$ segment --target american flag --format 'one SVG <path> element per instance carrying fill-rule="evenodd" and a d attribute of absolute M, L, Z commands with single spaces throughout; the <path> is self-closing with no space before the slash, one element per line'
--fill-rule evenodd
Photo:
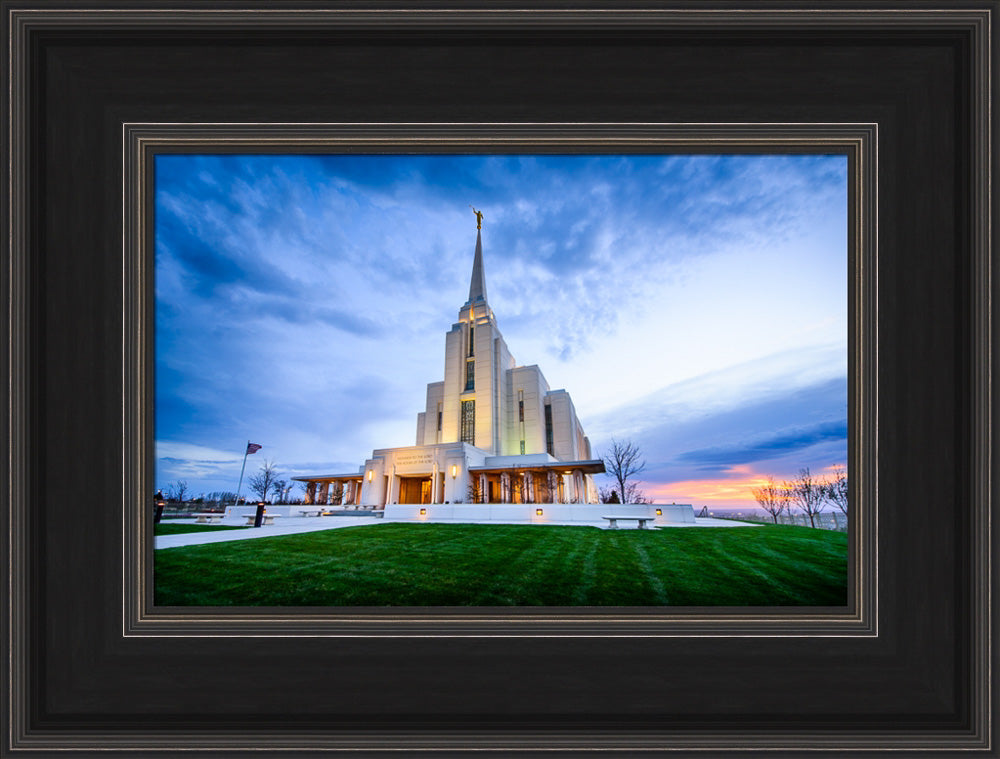
<path fill-rule="evenodd" d="M 255 453 L 263 447 L 259 444 L 251 443 L 248 442 L 246 453 L 247 455 Z"/>

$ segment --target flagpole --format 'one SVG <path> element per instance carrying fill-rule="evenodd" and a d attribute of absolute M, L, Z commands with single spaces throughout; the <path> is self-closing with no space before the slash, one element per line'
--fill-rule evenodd
<path fill-rule="evenodd" d="M 234 504 L 234 508 L 238 506 L 238 501 L 245 469 L 246 460 L 249 453 L 249 449 L 250 443 L 249 438 L 245 450 L 242 468 L 237 491 Z"/>

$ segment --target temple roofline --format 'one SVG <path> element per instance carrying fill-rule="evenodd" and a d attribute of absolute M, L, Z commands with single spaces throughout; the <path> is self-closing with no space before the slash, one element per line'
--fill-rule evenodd
<path fill-rule="evenodd" d="M 346 474 L 332 474 L 301 476 L 294 476 L 290 478 L 295 481 L 306 482 L 311 481 L 334 480 L 362 480 L 364 473 L 355 472 Z"/>
<path fill-rule="evenodd" d="M 526 463 L 495 464 L 491 465 L 473 466 L 468 467 L 468 472 L 526 471 L 555 470 L 564 472 L 568 470 L 578 470 L 583 473 L 604 473 L 606 470 L 604 460 L 598 459 L 596 460 L 561 461 Z"/>

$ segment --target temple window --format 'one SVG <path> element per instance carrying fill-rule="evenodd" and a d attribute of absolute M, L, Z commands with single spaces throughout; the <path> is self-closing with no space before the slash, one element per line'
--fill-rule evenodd
<path fill-rule="evenodd" d="M 554 440 L 552 414 L 551 405 L 547 404 L 545 406 L 546 451 L 551 455 L 554 455 Z"/>
<path fill-rule="evenodd" d="M 467 443 L 475 445 L 475 433 L 474 429 L 475 425 L 475 400 L 461 401 L 461 442 Z"/>

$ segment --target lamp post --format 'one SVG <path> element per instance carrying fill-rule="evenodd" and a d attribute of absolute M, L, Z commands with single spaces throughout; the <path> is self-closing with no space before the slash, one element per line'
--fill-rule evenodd
<path fill-rule="evenodd" d="M 154 523 L 160 523 L 165 504 L 162 491 L 158 491 L 155 497 L 155 512 Z"/>
<path fill-rule="evenodd" d="M 255 517 L 254 527 L 260 527 L 262 523 L 265 510 L 265 505 L 264 501 L 258 502 Z"/>

